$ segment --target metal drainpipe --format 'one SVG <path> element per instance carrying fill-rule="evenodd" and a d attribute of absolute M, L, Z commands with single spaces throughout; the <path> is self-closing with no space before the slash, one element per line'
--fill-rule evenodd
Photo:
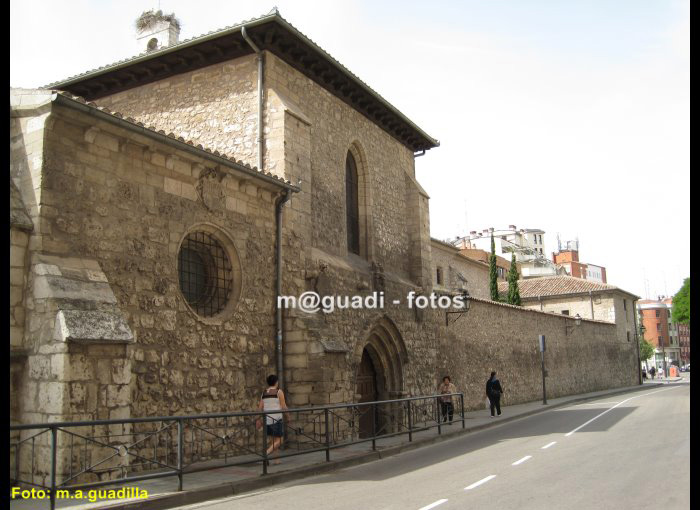
<path fill-rule="evenodd" d="M 286 390 L 286 382 L 284 374 L 283 349 L 283 334 L 282 311 L 279 305 L 279 296 L 281 296 L 282 280 L 282 209 L 284 205 L 291 197 L 289 190 L 285 190 L 284 194 L 277 200 L 275 213 L 276 223 L 276 243 L 275 252 L 276 274 L 275 319 L 275 347 L 276 369 L 280 387 Z M 258 73 L 257 89 L 258 99 L 258 136 L 257 140 L 258 156 L 258 169 L 263 171 L 263 142 L 264 132 L 263 119 L 264 100 L 263 96 L 264 76 L 264 65 L 263 52 L 259 49 L 248 35 L 245 26 L 241 28 L 241 35 L 257 55 Z"/>
<path fill-rule="evenodd" d="M 593 301 L 592 292 L 593 291 L 589 290 L 589 294 L 591 311 L 591 319 L 593 319 L 595 318 L 594 313 L 594 306 Z"/>
<path fill-rule="evenodd" d="M 264 73 L 264 67 L 263 52 L 259 49 L 248 35 L 245 26 L 241 28 L 241 34 L 244 39 L 250 46 L 257 55 L 258 73 L 257 91 L 258 97 L 258 136 L 257 140 L 258 154 L 258 169 L 262 171 L 263 169 L 263 116 L 264 100 L 263 95 Z"/>
<path fill-rule="evenodd" d="M 282 210 L 284 205 L 291 197 L 290 190 L 285 190 L 283 195 L 279 198 L 276 204 L 276 299 L 275 308 L 276 312 L 275 321 L 275 328 L 276 332 L 275 343 L 276 367 L 278 377 L 280 382 L 280 386 L 286 390 L 284 373 L 283 352 L 283 333 L 282 310 L 279 301 L 282 291 Z"/>

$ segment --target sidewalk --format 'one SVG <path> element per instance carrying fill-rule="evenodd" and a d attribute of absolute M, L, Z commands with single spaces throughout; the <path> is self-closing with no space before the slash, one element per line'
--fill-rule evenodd
<path fill-rule="evenodd" d="M 466 427 L 462 429 L 461 422 L 443 426 L 441 435 L 436 428 L 413 433 L 413 442 L 408 442 L 408 434 L 376 440 L 376 451 L 372 451 L 371 442 L 352 445 L 331 450 L 330 462 L 326 462 L 324 451 L 286 458 L 281 465 L 270 465 L 266 476 L 261 476 L 260 461 L 249 465 L 217 468 L 184 476 L 183 491 L 177 492 L 177 476 L 138 482 L 126 486 L 149 492 L 147 499 L 129 499 L 89 502 L 85 500 L 57 500 L 56 508 L 68 510 L 88 510 L 103 508 L 112 510 L 161 509 L 226 497 L 241 493 L 384 458 L 401 452 L 457 437 L 463 434 L 490 427 L 558 407 L 603 396 L 613 395 L 655 387 L 679 381 L 684 378 L 646 380 L 643 385 L 550 399 L 545 407 L 540 401 L 503 407 L 503 416 L 492 420 L 488 409 L 465 413 Z M 9 507 L 13 510 L 49 509 L 49 501 L 25 500 L 14 500 Z M 123 486 L 109 486 L 100 490 L 118 489 Z"/>

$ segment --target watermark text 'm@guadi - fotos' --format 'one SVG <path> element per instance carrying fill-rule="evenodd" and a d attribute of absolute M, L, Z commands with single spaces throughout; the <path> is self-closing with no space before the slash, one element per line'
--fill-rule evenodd
<path fill-rule="evenodd" d="M 384 292 L 375 292 L 365 296 L 320 295 L 313 291 L 307 291 L 298 296 L 278 296 L 277 303 L 279 308 L 296 309 L 308 313 L 332 313 L 337 310 L 352 309 L 383 309 L 388 302 L 394 305 L 405 304 L 408 308 L 429 309 L 465 309 L 468 297 L 463 295 L 440 295 L 433 293 L 426 295 L 420 295 L 411 290 L 407 295 L 405 300 L 397 299 L 387 300 Z"/>

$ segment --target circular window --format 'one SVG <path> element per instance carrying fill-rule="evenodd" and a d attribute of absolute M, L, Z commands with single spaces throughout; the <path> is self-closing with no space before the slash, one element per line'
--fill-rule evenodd
<path fill-rule="evenodd" d="M 182 242 L 178 256 L 179 285 L 183 296 L 192 309 L 199 315 L 206 317 L 212 317 L 222 311 L 226 306 L 231 296 L 234 284 L 233 271 L 230 259 L 219 241 L 209 233 L 199 231 L 188 234 Z"/>

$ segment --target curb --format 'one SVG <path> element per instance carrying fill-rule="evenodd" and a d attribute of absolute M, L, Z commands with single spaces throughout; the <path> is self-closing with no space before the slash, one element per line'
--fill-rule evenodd
<path fill-rule="evenodd" d="M 660 386 L 666 386 L 665 382 L 658 383 L 647 383 L 638 386 L 612 391 L 599 395 L 574 398 L 554 404 L 543 405 L 539 408 L 471 427 L 460 428 L 453 432 L 429 438 L 419 439 L 409 443 L 388 447 L 384 449 L 365 453 L 350 458 L 320 463 L 301 467 L 293 471 L 278 473 L 239 481 L 178 492 L 167 493 L 144 500 L 138 500 L 95 507 L 106 510 L 160 510 L 238 495 L 254 490 L 325 473 L 390 457 L 402 453 L 485 429 L 575 403 L 647 389 Z"/>

